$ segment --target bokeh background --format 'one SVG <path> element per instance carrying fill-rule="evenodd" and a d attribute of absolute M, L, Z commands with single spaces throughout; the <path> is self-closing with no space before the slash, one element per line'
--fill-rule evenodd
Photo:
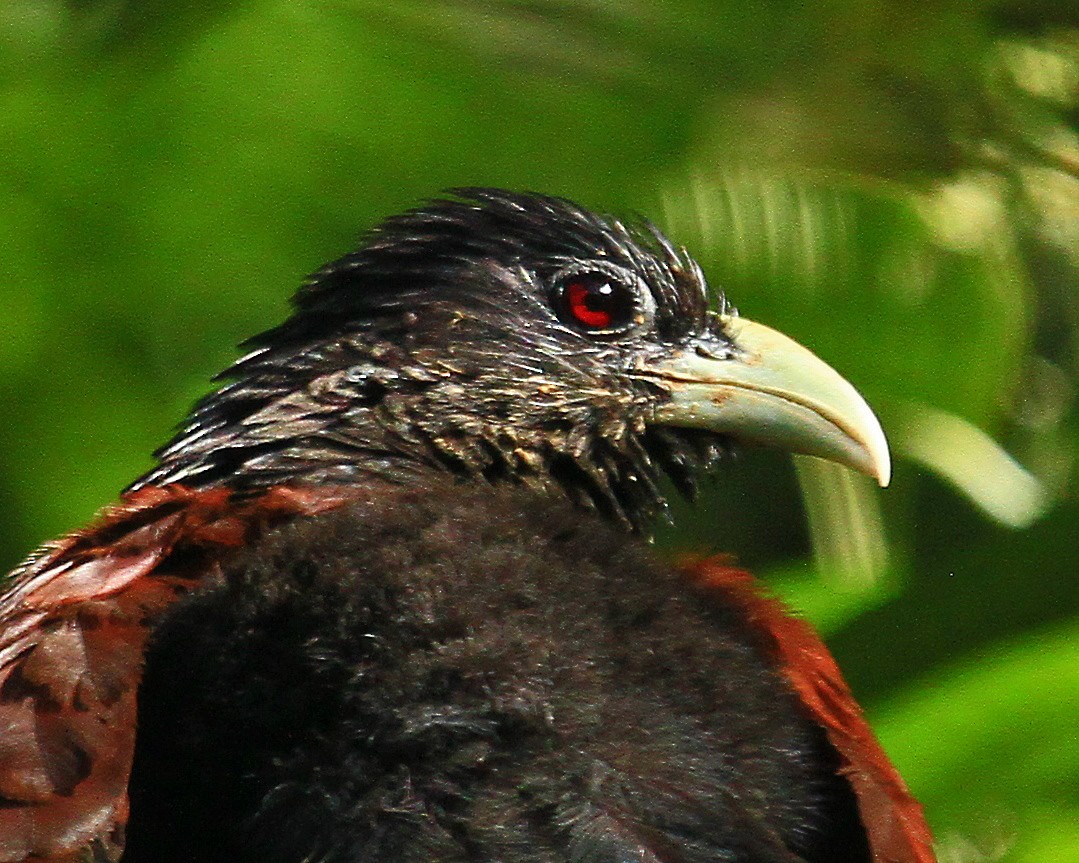
<path fill-rule="evenodd" d="M 787 331 L 844 371 L 880 411 L 898 463 L 887 493 L 812 461 L 747 451 L 722 468 L 697 508 L 678 504 L 659 541 L 734 552 L 822 627 L 890 751 L 925 804 L 945 861 L 1079 861 L 1079 502 L 1074 495 L 1078 430 L 1075 397 L 1079 324 L 1079 9 L 1071 2 L 695 0 L 377 0 L 2 0 L 0 17 L 0 562 L 12 565 L 36 543 L 80 524 L 137 474 L 242 337 L 276 323 L 302 276 L 349 249 L 366 226 L 447 186 L 487 184 L 566 195 L 603 211 L 648 215 L 694 251 L 712 280 L 747 315 Z"/>

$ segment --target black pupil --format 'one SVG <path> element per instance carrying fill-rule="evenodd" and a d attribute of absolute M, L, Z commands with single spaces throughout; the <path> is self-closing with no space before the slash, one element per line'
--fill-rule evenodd
<path fill-rule="evenodd" d="M 591 330 L 603 330 L 623 327 L 632 320 L 635 306 L 632 291 L 604 274 L 582 274 L 569 277 L 564 284 L 561 297 L 564 315 L 573 324 Z"/>

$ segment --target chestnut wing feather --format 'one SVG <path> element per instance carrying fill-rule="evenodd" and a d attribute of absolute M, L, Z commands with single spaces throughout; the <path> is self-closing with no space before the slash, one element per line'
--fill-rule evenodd
<path fill-rule="evenodd" d="M 731 565 L 729 557 L 717 557 L 689 564 L 686 570 L 695 582 L 722 595 L 723 601 L 742 608 L 811 717 L 820 724 L 840 758 L 840 773 L 846 776 L 855 795 L 874 863 L 936 863 L 931 834 L 918 801 L 914 798 L 873 733 L 826 645 L 807 623 L 791 614 L 781 601 L 764 593 L 749 573 Z"/>
<path fill-rule="evenodd" d="M 141 489 L 104 513 L 95 524 L 44 547 L 16 570 L 0 602 L 0 863 L 17 863 L 31 858 L 49 863 L 72 863 L 89 849 L 92 860 L 116 860 L 123 851 L 123 830 L 127 815 L 127 787 L 135 741 L 136 697 L 146 643 L 156 618 L 179 596 L 216 568 L 223 553 L 244 543 L 252 532 L 297 514 L 310 514 L 337 506 L 346 498 L 332 490 L 312 491 L 278 488 L 239 504 L 225 488 L 198 492 L 179 486 Z"/>

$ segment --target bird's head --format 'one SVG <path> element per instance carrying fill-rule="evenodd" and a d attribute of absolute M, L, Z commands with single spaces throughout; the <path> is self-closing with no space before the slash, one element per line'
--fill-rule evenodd
<path fill-rule="evenodd" d="M 842 462 L 886 482 L 889 473 L 887 445 L 875 417 L 851 385 L 810 352 L 771 329 L 735 316 L 721 297 L 713 311 L 700 267 L 649 224 L 634 228 L 595 215 L 561 198 L 470 188 L 384 222 L 369 233 L 360 249 L 318 271 L 298 292 L 290 319 L 248 342 L 251 351 L 222 376 L 229 382 L 199 404 L 177 437 L 158 453 L 162 463 L 134 485 L 180 483 L 253 487 L 292 482 L 348 483 L 374 478 L 406 483 L 434 470 L 489 481 L 507 480 L 559 491 L 631 526 L 640 526 L 661 502 L 660 477 L 666 473 L 682 491 L 692 491 L 694 475 L 732 440 L 765 443 Z"/>

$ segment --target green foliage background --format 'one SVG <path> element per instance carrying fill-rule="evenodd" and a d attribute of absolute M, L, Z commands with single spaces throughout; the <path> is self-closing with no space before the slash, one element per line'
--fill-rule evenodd
<path fill-rule="evenodd" d="M 701 506 L 675 506 L 675 525 L 660 540 L 735 552 L 821 625 L 894 757 L 927 807 L 945 861 L 1079 861 L 1079 505 L 1075 493 L 1079 237 L 1079 11 L 1069 2 L 976 2 L 613 0 L 245 0 L 6 0 L 0 8 L 0 408 L 0 558 L 12 565 L 35 543 L 82 523 L 138 472 L 242 337 L 275 323 L 303 275 L 348 250 L 363 227 L 447 186 L 491 184 L 563 194 L 605 211 L 648 214 L 689 247 L 743 313 L 796 336 L 848 375 L 879 410 L 898 457 L 893 487 L 882 495 L 847 476 L 770 453 L 748 452 L 720 472 Z"/>

